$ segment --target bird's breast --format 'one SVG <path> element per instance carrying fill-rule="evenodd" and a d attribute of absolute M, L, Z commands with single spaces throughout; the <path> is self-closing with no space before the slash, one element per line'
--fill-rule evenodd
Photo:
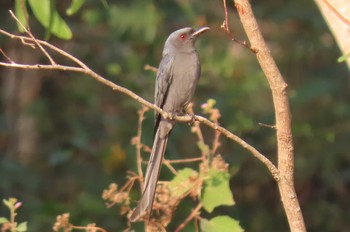
<path fill-rule="evenodd" d="M 164 109 L 173 112 L 179 112 L 183 111 L 184 107 L 190 102 L 193 96 L 200 74 L 200 64 L 198 56 L 196 52 L 189 54 L 177 54 L 175 57 L 172 69 L 172 79 L 171 84 L 168 91 L 167 102 L 165 102 Z"/>

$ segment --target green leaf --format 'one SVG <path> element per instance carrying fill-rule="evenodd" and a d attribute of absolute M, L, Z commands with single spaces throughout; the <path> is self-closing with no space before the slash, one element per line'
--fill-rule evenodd
<path fill-rule="evenodd" d="M 109 21 L 111 29 L 117 35 L 121 37 L 127 36 L 127 38 L 131 39 L 135 42 L 140 41 L 148 43 L 153 43 L 156 37 L 159 23 L 160 19 L 161 19 L 160 14 L 157 10 L 156 6 L 150 1 L 136 1 L 133 3 L 133 7 L 125 6 L 121 4 L 115 4 L 110 6 L 109 13 Z"/>
<path fill-rule="evenodd" d="M 0 224 L 6 223 L 10 221 L 8 219 L 4 217 L 0 217 Z"/>
<path fill-rule="evenodd" d="M 201 151 L 202 153 L 203 151 L 204 155 L 208 156 L 210 152 L 209 146 L 206 144 L 202 142 L 197 142 L 197 145 L 198 147 Z"/>
<path fill-rule="evenodd" d="M 212 110 L 216 103 L 216 100 L 215 99 L 211 99 L 211 98 L 207 100 L 207 102 L 202 105 L 203 113 L 208 114 L 206 113 L 210 113 L 210 110 Z"/>
<path fill-rule="evenodd" d="M 202 201 L 204 209 L 205 208 L 210 214 L 214 209 L 216 207 L 222 205 L 226 205 L 230 206 L 234 205 L 234 202 L 232 193 L 229 187 L 229 179 L 230 177 L 228 173 L 215 170 L 210 170 L 208 174 L 209 175 L 209 179 L 205 181 L 205 185 L 203 189 L 203 193 L 201 201 Z M 220 194 L 220 197 L 218 197 L 218 194 Z"/>
<path fill-rule="evenodd" d="M 107 9 L 109 8 L 109 4 L 108 4 L 107 0 L 100 0 L 104 8 Z"/>
<path fill-rule="evenodd" d="M 122 71 L 121 65 L 117 63 L 111 63 L 107 65 L 106 70 L 109 75 L 119 75 Z"/>
<path fill-rule="evenodd" d="M 346 54 L 338 58 L 337 61 L 339 63 L 343 62 L 350 58 L 350 53 Z"/>
<path fill-rule="evenodd" d="M 38 20 L 45 28 L 50 29 L 50 33 L 51 32 L 59 38 L 67 40 L 72 38 L 72 33 L 70 29 L 66 23 L 60 16 L 56 10 L 52 10 L 50 6 L 50 0 L 28 0 L 30 6 L 33 12 L 33 13 Z"/>
<path fill-rule="evenodd" d="M 49 26 L 50 16 L 51 15 L 50 8 L 50 1 L 52 0 L 28 0 L 28 2 L 35 16 L 42 25 L 46 28 Z"/>
<path fill-rule="evenodd" d="M 191 178 L 196 178 L 198 175 L 198 173 L 194 170 L 190 168 L 184 168 L 186 169 L 179 170 L 178 173 L 169 184 L 168 187 L 170 190 L 172 194 L 172 196 L 176 197 L 180 197 L 184 194 L 190 190 L 193 185 L 193 181 L 191 181 Z"/>
<path fill-rule="evenodd" d="M 12 209 L 17 201 L 17 199 L 15 198 L 9 198 L 8 200 L 4 199 L 3 198 L 3 203 L 10 209 Z"/>
<path fill-rule="evenodd" d="M 83 5 L 85 2 L 85 0 L 72 0 L 72 2 L 70 6 L 66 11 L 66 14 L 71 16 L 72 15 L 76 13 Z"/>
<path fill-rule="evenodd" d="M 23 222 L 19 224 L 16 228 L 17 232 L 23 232 L 27 231 L 27 222 Z"/>
<path fill-rule="evenodd" d="M 16 0 L 15 3 L 15 14 L 16 16 L 25 28 L 26 27 L 28 26 L 27 24 L 26 15 L 28 18 L 28 13 L 26 4 L 25 0 Z M 20 32 L 24 32 L 24 31 L 23 27 L 18 24 L 20 23 L 17 23 L 17 26 Z"/>
<path fill-rule="evenodd" d="M 239 221 L 236 220 L 228 216 L 219 216 L 208 220 L 204 219 L 200 221 L 200 226 L 203 232 L 219 232 L 217 231 L 224 232 L 242 232 L 244 231 L 239 224 Z"/>
<path fill-rule="evenodd" d="M 49 39 L 51 36 L 54 18 L 54 13 L 52 13 L 56 11 L 56 0 L 50 0 L 49 4 L 50 8 L 49 13 L 49 22 L 47 27 L 46 28 L 45 36 L 45 40 L 49 40 Z"/>
<path fill-rule="evenodd" d="M 88 10 L 84 10 L 82 17 L 84 21 L 90 24 L 95 25 L 96 25 L 103 20 L 103 13 L 102 15 L 101 11 L 94 9 L 86 9 Z"/>

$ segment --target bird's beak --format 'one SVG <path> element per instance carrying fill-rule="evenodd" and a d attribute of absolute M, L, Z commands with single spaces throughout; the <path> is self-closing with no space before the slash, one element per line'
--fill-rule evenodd
<path fill-rule="evenodd" d="M 191 38 L 195 38 L 202 34 L 203 33 L 211 29 L 208 27 L 202 27 L 196 30 L 192 33 Z"/>

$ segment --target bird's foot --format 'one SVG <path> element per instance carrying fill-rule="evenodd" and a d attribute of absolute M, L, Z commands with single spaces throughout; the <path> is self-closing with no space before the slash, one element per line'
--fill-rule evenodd
<path fill-rule="evenodd" d="M 169 112 L 168 112 L 165 118 L 165 119 L 174 120 L 177 115 L 173 113 Z"/>
<path fill-rule="evenodd" d="M 186 116 L 189 116 L 191 118 L 190 121 L 187 122 L 189 126 L 193 126 L 196 120 L 195 116 L 196 115 L 187 113 Z"/>

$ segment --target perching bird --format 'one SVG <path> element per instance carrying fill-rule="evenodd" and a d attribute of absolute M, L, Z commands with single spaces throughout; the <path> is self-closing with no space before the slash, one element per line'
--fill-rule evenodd
<path fill-rule="evenodd" d="M 155 104 L 165 111 L 174 115 L 183 115 L 186 107 L 190 102 L 193 96 L 198 80 L 200 76 L 201 68 L 199 57 L 195 48 L 195 43 L 198 36 L 209 29 L 209 27 L 203 27 L 196 30 L 188 27 L 176 31 L 171 34 L 166 41 L 163 50 L 163 56 L 158 69 L 155 92 Z M 150 158 L 148 164 L 145 177 L 145 183 L 141 199 L 132 213 L 130 217 L 130 221 L 137 221 L 145 216 L 149 218 L 152 210 L 155 192 L 164 154 L 166 147 L 169 135 L 175 124 L 175 120 L 167 119 L 163 118 L 159 113 L 155 113 L 155 118 L 154 141 Z"/>

